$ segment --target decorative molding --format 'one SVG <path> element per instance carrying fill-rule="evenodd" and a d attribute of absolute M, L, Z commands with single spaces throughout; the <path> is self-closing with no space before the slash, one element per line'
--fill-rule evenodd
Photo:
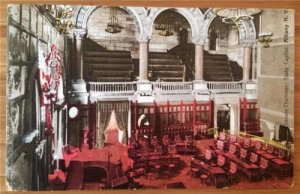
<path fill-rule="evenodd" d="M 192 37 L 192 42 L 195 44 L 199 44 L 197 45 L 201 44 L 199 45 L 204 45 L 206 41 L 206 38 L 204 38 L 200 36 L 201 37 Z"/>
<path fill-rule="evenodd" d="M 86 29 L 71 29 L 70 32 L 71 35 L 72 33 L 73 37 L 74 35 L 76 39 L 83 39 L 84 37 L 87 33 Z"/>
<path fill-rule="evenodd" d="M 254 39 L 242 39 L 240 40 L 239 41 L 240 45 L 242 45 L 244 47 L 253 47 L 256 42 L 256 40 Z"/>
<path fill-rule="evenodd" d="M 149 35 L 145 34 L 141 34 L 137 36 L 137 40 L 141 43 L 148 43 L 151 38 Z"/>

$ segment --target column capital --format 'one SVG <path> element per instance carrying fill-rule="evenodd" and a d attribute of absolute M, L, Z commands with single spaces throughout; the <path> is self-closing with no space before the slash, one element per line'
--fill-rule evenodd
<path fill-rule="evenodd" d="M 242 39 L 239 41 L 240 45 L 242 45 L 244 47 L 253 47 L 255 43 L 255 40 L 253 39 Z"/>
<path fill-rule="evenodd" d="M 86 34 L 87 33 L 86 29 L 71 29 L 70 32 L 70 34 L 76 38 L 77 39 L 83 39 L 83 38 Z"/>
<path fill-rule="evenodd" d="M 197 45 L 204 45 L 206 41 L 203 37 L 197 37 L 193 36 L 192 38 L 192 42 Z"/>
<path fill-rule="evenodd" d="M 149 35 L 144 34 L 140 34 L 139 36 L 138 34 L 137 40 L 141 43 L 148 43 L 151 38 Z"/>

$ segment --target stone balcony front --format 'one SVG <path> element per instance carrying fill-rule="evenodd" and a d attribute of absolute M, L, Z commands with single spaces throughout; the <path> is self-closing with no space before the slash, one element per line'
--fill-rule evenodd
<path fill-rule="evenodd" d="M 237 95 L 242 98 L 242 97 L 246 97 L 248 99 L 257 99 L 257 83 L 252 81 L 244 82 L 243 81 L 237 82 L 219 82 L 203 81 L 181 82 L 159 82 L 139 81 L 136 82 L 89 82 L 87 85 L 87 90 L 89 94 L 89 98 L 90 102 L 94 102 L 98 100 L 129 100 L 141 102 L 165 101 L 173 101 L 188 100 L 207 101 L 214 96 L 219 95 L 224 95 L 228 94 L 233 95 Z"/>

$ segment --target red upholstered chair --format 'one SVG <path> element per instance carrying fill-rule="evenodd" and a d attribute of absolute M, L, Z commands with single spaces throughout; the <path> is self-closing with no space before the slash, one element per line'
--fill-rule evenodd
<path fill-rule="evenodd" d="M 232 154 L 236 154 L 237 148 L 237 146 L 232 144 L 230 144 L 229 147 L 229 152 Z"/>
<path fill-rule="evenodd" d="M 181 135 L 176 135 L 174 138 L 175 145 L 177 143 L 181 143 L 182 141 L 181 137 L 179 136 Z"/>
<path fill-rule="evenodd" d="M 228 182 L 229 184 L 233 184 L 237 183 L 237 164 L 231 161 L 230 164 L 228 174 L 227 173 L 228 178 Z"/>
<path fill-rule="evenodd" d="M 159 141 L 157 137 L 158 136 L 154 136 L 151 140 L 151 146 L 155 146 L 154 147 L 159 145 Z"/>
<path fill-rule="evenodd" d="M 241 148 L 240 153 L 240 158 L 244 160 L 246 160 L 248 155 L 248 150 L 247 150 L 243 148 Z"/>
<path fill-rule="evenodd" d="M 235 135 L 230 135 L 230 143 L 236 143 L 237 141 L 237 136 Z"/>
<path fill-rule="evenodd" d="M 218 140 L 217 143 L 217 149 L 221 151 L 225 150 L 224 149 L 224 142 L 220 140 Z"/>
<path fill-rule="evenodd" d="M 163 145 L 166 146 L 168 146 L 170 144 L 170 140 L 168 135 L 164 135 L 162 141 L 163 141 Z"/>
<path fill-rule="evenodd" d="M 256 141 L 255 146 L 255 150 L 261 150 L 263 146 L 263 143 L 260 141 Z"/>
<path fill-rule="evenodd" d="M 278 152 L 278 158 L 284 159 L 286 155 L 286 151 L 282 149 L 279 149 Z"/>
<path fill-rule="evenodd" d="M 249 138 L 245 138 L 243 144 L 243 146 L 247 148 L 251 147 L 251 139 Z"/>
<path fill-rule="evenodd" d="M 206 149 L 205 152 L 205 159 L 206 161 L 210 161 L 212 158 L 212 151 L 208 149 Z"/>
<path fill-rule="evenodd" d="M 273 154 L 274 150 L 274 146 L 270 145 L 268 145 L 267 150 L 267 151 L 269 154 Z"/>
<path fill-rule="evenodd" d="M 252 163 L 257 163 L 258 161 L 258 155 L 252 152 L 251 151 L 250 160 Z"/>
<path fill-rule="evenodd" d="M 185 136 L 185 144 L 188 145 L 193 145 L 193 140 L 192 136 Z"/>
<path fill-rule="evenodd" d="M 268 170 L 269 164 L 268 160 L 262 157 L 260 157 L 260 161 L 259 166 L 261 170 L 261 173 L 263 177 L 267 175 L 268 174 Z"/>
<path fill-rule="evenodd" d="M 155 146 L 154 151 L 155 153 L 161 155 L 163 153 L 162 146 Z"/>
<path fill-rule="evenodd" d="M 225 132 L 220 132 L 219 135 L 219 140 L 225 141 L 226 140 L 226 136 Z"/>
<path fill-rule="evenodd" d="M 176 146 L 174 145 L 169 145 L 168 148 L 168 153 L 171 154 L 176 154 L 177 153 Z"/>
<path fill-rule="evenodd" d="M 225 164 L 225 157 L 223 155 L 219 154 L 217 158 L 217 162 L 218 166 L 223 167 Z"/>

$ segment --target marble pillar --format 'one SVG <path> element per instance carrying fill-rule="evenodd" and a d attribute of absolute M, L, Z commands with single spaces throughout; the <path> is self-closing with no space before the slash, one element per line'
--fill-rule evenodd
<path fill-rule="evenodd" d="M 194 37 L 193 36 L 192 41 L 195 45 L 195 80 L 203 80 L 203 73 L 204 55 L 204 48 L 205 40 L 204 38 L 200 38 Z"/>
<path fill-rule="evenodd" d="M 150 40 L 149 36 L 144 35 L 140 35 L 138 38 L 139 44 L 139 51 L 140 49 L 139 56 L 139 79 L 143 81 L 147 81 L 148 79 L 148 63 L 149 45 L 149 40 Z"/>

